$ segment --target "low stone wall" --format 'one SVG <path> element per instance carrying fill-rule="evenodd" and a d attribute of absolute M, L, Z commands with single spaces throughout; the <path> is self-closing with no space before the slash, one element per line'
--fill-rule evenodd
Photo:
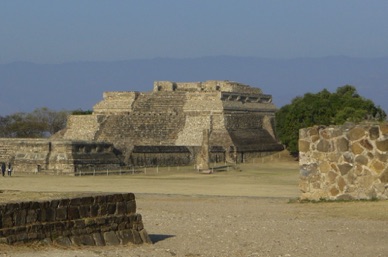
<path fill-rule="evenodd" d="M 300 167 L 300 187 L 302 199 L 371 199 L 375 198 L 382 199 L 388 199 L 388 123 L 380 124 L 349 125 L 328 127 L 321 126 L 317 126 L 300 130 L 299 135 Z"/>
<path fill-rule="evenodd" d="M 35 242 L 39 241 L 47 243 L 55 243 L 66 246 L 77 245 L 95 245 L 99 246 L 108 245 L 115 245 L 131 243 L 138 244 L 151 242 L 147 233 L 143 226 L 141 215 L 136 213 L 136 205 L 134 193 L 127 193 L 125 194 L 99 195 L 94 196 L 36 202 L 18 202 L 8 203 L 0 205 L 0 243 L 10 244 Z"/>
<path fill-rule="evenodd" d="M 118 169 L 121 163 L 120 159 L 115 154 L 113 145 L 108 143 L 100 142 L 59 140 L 41 139 L 16 139 L 0 138 L 0 163 L 3 162 L 7 164 L 11 163 L 14 172 L 20 173 L 29 173 L 44 172 L 50 174 L 59 174 L 76 175 L 76 170 L 91 167 L 110 169 Z"/>

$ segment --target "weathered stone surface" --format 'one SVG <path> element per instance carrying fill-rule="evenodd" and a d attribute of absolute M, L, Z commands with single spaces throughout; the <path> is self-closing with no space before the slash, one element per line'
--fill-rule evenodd
<path fill-rule="evenodd" d="M 385 124 L 381 124 L 379 125 L 380 129 L 382 135 L 388 135 L 388 125 L 387 123 Z"/>
<path fill-rule="evenodd" d="M 329 171 L 328 176 L 329 182 L 332 184 L 335 182 L 338 175 L 338 174 L 332 171 Z"/>
<path fill-rule="evenodd" d="M 338 188 L 341 192 L 343 192 L 345 188 L 346 184 L 346 183 L 343 177 L 339 177 L 337 182 Z"/>
<path fill-rule="evenodd" d="M 354 155 L 349 152 L 344 152 L 343 155 L 343 161 L 350 163 L 353 163 L 354 159 Z"/>
<path fill-rule="evenodd" d="M 82 245 L 86 245 L 91 246 L 95 245 L 95 242 L 92 235 L 88 235 L 82 234 L 84 235 L 74 236 L 71 239 L 71 240 L 73 244 L 81 246 Z"/>
<path fill-rule="evenodd" d="M 380 134 L 379 128 L 378 126 L 374 126 L 370 128 L 369 131 L 369 137 L 371 140 L 375 140 L 379 138 Z"/>
<path fill-rule="evenodd" d="M 354 142 L 351 146 L 351 150 L 354 155 L 362 154 L 364 152 L 364 148 L 357 142 L 355 144 Z"/>
<path fill-rule="evenodd" d="M 153 244 L 152 243 L 152 242 L 146 230 L 144 229 L 143 229 L 139 231 L 140 236 L 142 240 L 142 242 L 147 243 Z"/>
<path fill-rule="evenodd" d="M 328 173 L 331 169 L 330 163 L 326 161 L 322 161 L 319 165 L 319 168 L 322 173 Z"/>
<path fill-rule="evenodd" d="M 100 234 L 102 233 L 93 233 L 92 236 L 96 246 L 102 246 L 106 245 L 106 244 L 102 235 Z"/>
<path fill-rule="evenodd" d="M 56 238 L 53 242 L 56 244 L 63 246 L 68 247 L 72 245 L 72 242 L 69 237 L 58 237 L 60 238 Z"/>
<path fill-rule="evenodd" d="M 377 149 L 381 151 L 386 152 L 388 151 L 388 139 L 384 139 L 386 140 L 376 141 L 376 145 Z"/>
<path fill-rule="evenodd" d="M 64 246 L 71 245 L 115 245 L 121 241 L 117 236 L 122 231 L 127 230 L 130 226 L 130 237 L 127 241 L 131 240 L 135 243 L 139 243 L 138 237 L 140 237 L 139 231 L 145 230 L 141 215 L 136 213 L 136 204 L 134 194 L 119 194 L 107 197 L 111 201 L 108 203 L 115 207 L 111 214 L 106 213 L 100 217 L 98 211 L 91 212 L 92 207 L 100 207 L 94 197 L 80 198 L 73 200 L 69 199 L 59 200 L 53 200 L 44 204 L 37 202 L 33 202 L 11 203 L 0 206 L 0 237 L 9 244 L 39 241 L 43 240 L 53 242 Z M 84 217 L 80 218 L 77 211 L 80 210 Z M 127 214 L 127 205 L 132 210 Z M 76 206 L 75 203 L 83 203 L 84 205 Z M 53 215 L 49 214 L 51 212 L 55 213 Z"/>
<path fill-rule="evenodd" d="M 355 127 L 349 131 L 348 136 L 351 141 L 354 141 L 360 139 L 365 136 L 365 130 L 363 128 L 359 127 Z"/>
<path fill-rule="evenodd" d="M 337 196 L 339 194 L 339 190 L 335 187 L 332 187 L 330 190 L 331 197 L 332 196 Z"/>
<path fill-rule="evenodd" d="M 349 149 L 349 142 L 346 138 L 342 137 L 336 140 L 336 147 L 337 151 L 344 152 L 344 151 L 348 151 Z"/>
<path fill-rule="evenodd" d="M 355 162 L 362 165 L 367 165 L 369 161 L 369 159 L 364 155 L 358 155 L 357 157 L 356 155 Z"/>
<path fill-rule="evenodd" d="M 378 174 L 379 174 L 385 169 L 386 165 L 383 163 L 377 160 L 373 160 L 371 163 L 370 167 L 371 169 L 372 170 Z"/>
<path fill-rule="evenodd" d="M 321 152 L 328 152 L 333 151 L 332 146 L 328 140 L 322 140 L 324 139 L 320 140 L 318 144 L 317 145 L 317 150 Z"/>
<path fill-rule="evenodd" d="M 384 183 L 388 183 L 388 168 L 387 168 L 381 173 L 380 178 L 381 182 Z"/>
<path fill-rule="evenodd" d="M 388 181 L 388 142 L 381 129 L 381 125 L 366 124 L 360 125 L 349 124 L 349 126 L 322 128 L 318 131 L 323 138 L 315 142 L 312 139 L 313 136 L 308 133 L 300 133 L 302 145 L 305 142 L 309 142 L 309 151 L 300 153 L 300 160 L 301 173 L 299 186 L 302 193 L 301 199 L 317 199 L 321 198 L 332 199 L 369 199 L 373 198 L 388 199 L 388 193 L 386 189 Z M 313 172 L 307 168 L 309 163 L 320 163 Z M 388 124 L 383 124 L 384 129 L 388 128 Z M 331 150 L 330 146 L 334 144 L 334 148 Z"/>
<path fill-rule="evenodd" d="M 353 165 L 346 163 L 345 164 L 341 164 L 337 165 L 340 171 L 342 176 L 346 175 L 353 167 Z"/>
<path fill-rule="evenodd" d="M 119 245 L 120 243 L 120 242 L 115 232 L 113 231 L 108 231 L 107 233 L 106 231 L 103 235 L 104 240 L 106 245 Z"/>
<path fill-rule="evenodd" d="M 302 152 L 306 152 L 310 150 L 310 143 L 306 141 L 303 140 L 299 140 L 299 151 Z"/>

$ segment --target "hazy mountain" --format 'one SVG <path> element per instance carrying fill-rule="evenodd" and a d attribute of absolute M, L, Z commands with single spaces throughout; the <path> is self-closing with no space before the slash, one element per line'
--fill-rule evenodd
<path fill-rule="evenodd" d="M 100 101 L 104 91 L 151 91 L 154 80 L 189 81 L 222 80 L 236 81 L 260 88 L 267 94 L 272 94 L 274 103 L 279 107 L 290 102 L 292 98 L 302 95 L 307 92 L 317 92 L 325 88 L 331 91 L 346 84 L 354 85 L 361 95 L 372 100 L 388 112 L 388 58 L 360 58 L 338 57 L 283 59 L 272 59 L 245 57 L 216 56 L 190 59 L 175 59 L 163 58 L 110 62 L 84 62 L 57 64 L 14 63 L 0 65 L 0 115 L 7 115 L 18 111 L 29 112 L 36 108 L 45 107 L 56 110 L 92 109 L 93 105 Z"/>

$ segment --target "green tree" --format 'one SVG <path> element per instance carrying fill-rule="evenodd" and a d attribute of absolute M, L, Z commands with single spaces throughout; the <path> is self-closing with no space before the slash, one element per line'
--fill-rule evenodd
<path fill-rule="evenodd" d="M 276 129 L 278 137 L 292 154 L 298 154 L 298 145 L 299 129 L 316 125 L 340 125 L 346 122 L 354 122 L 356 123 L 367 120 L 374 121 L 382 121 L 386 119 L 387 115 L 382 109 L 374 104 L 371 100 L 361 97 L 354 86 L 346 85 L 337 89 L 335 93 L 331 93 L 325 89 L 315 94 L 307 93 L 302 97 L 297 97 L 293 99 L 291 103 L 280 108 L 276 114 Z"/>
<path fill-rule="evenodd" d="M 61 129 L 65 128 L 67 119 L 69 112 L 65 111 L 58 111 L 60 112 L 53 111 L 47 108 L 39 108 L 30 113 L 15 113 L 4 117 L 0 117 L 0 137 L 19 138 L 36 138 L 47 137 L 52 135 Z"/>

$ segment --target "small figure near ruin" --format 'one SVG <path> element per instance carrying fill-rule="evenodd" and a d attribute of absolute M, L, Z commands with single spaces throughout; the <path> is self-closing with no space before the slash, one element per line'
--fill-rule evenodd
<path fill-rule="evenodd" d="M 8 163 L 8 176 L 11 176 L 12 172 L 12 167 L 11 163 Z"/>
<path fill-rule="evenodd" d="M 2 161 L 1 168 L 2 176 L 4 177 L 5 176 L 6 164 L 3 162 Z"/>

